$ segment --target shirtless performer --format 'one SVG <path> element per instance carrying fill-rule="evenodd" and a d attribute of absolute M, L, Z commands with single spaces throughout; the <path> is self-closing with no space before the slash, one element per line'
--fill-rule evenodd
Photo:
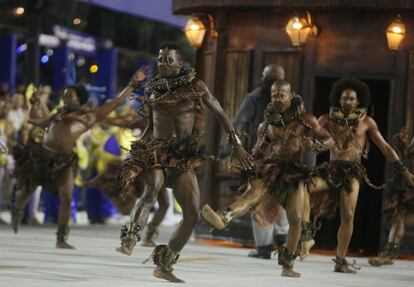
<path fill-rule="evenodd" d="M 66 243 L 69 231 L 68 225 L 70 220 L 72 192 L 77 162 L 77 157 L 73 150 L 74 145 L 79 136 L 90 128 L 96 123 L 101 121 L 121 103 L 146 79 L 148 72 L 147 67 L 137 71 L 132 78 L 128 86 L 113 100 L 106 103 L 94 111 L 90 111 L 85 105 L 89 95 L 83 86 L 71 86 L 66 89 L 63 94 L 64 107 L 50 118 L 33 118 L 30 123 L 45 127 L 45 133 L 42 142 L 38 144 L 28 144 L 16 164 L 14 175 L 17 180 L 17 187 L 19 191 L 12 212 L 12 227 L 17 234 L 23 215 L 23 210 L 38 184 L 46 187 L 50 190 L 57 192 L 60 198 L 56 248 L 74 249 L 74 247 Z M 35 102 L 32 108 L 37 110 L 30 114 L 43 114 L 45 109 L 45 103 Z"/>
<path fill-rule="evenodd" d="M 393 260 L 398 257 L 400 249 L 400 245 L 405 233 L 405 224 L 408 217 L 414 215 L 414 187 L 410 186 L 400 175 L 396 174 L 394 178 L 392 179 L 390 188 L 387 194 L 385 206 L 385 214 L 391 214 L 391 227 L 388 239 L 388 242 L 379 256 L 370 258 L 368 262 L 374 266 L 390 265 L 393 264 Z M 414 138 L 409 142 L 408 130 L 404 129 L 401 132 L 393 136 L 393 145 L 401 158 L 409 168 L 413 168 L 414 162 Z"/>
<path fill-rule="evenodd" d="M 319 120 L 319 124 L 331 134 L 335 144 L 330 151 L 330 161 L 323 164 L 316 168 L 316 175 L 308 184 L 308 190 L 312 197 L 316 192 L 327 195 L 323 201 L 316 200 L 313 204 L 317 216 L 333 216 L 339 204 L 341 223 L 338 233 L 338 246 L 336 251 L 335 266 L 334 271 L 344 273 L 356 273 L 356 268 L 345 259 L 346 254 L 353 230 L 353 222 L 360 184 L 365 182 L 372 187 L 377 188 L 370 183 L 365 169 L 361 164 L 361 158 L 367 155 L 367 146 L 368 138 L 372 140 L 379 148 L 388 160 L 392 161 L 394 168 L 408 179 L 412 181 L 412 176 L 405 167 L 392 147 L 383 138 L 375 121 L 366 114 L 370 99 L 370 92 L 367 84 L 352 78 L 345 78 L 338 81 L 333 85 L 330 98 L 331 104 L 331 109 L 329 114 L 322 115 Z M 306 207 L 304 211 L 304 221 L 309 221 L 310 209 L 309 196 L 306 196 L 307 200 Z"/>
<path fill-rule="evenodd" d="M 199 217 L 199 189 L 194 169 L 210 157 L 200 145 L 194 133 L 195 120 L 197 115 L 205 105 L 220 122 L 226 132 L 233 147 L 233 154 L 246 170 L 251 168 L 250 156 L 242 147 L 239 139 L 230 121 L 217 100 L 209 91 L 203 82 L 196 79 L 194 69 L 184 69 L 178 45 L 174 44 L 166 44 L 160 47 L 158 58 L 158 66 L 159 74 L 146 86 L 145 95 L 141 100 L 150 120 L 142 139 L 133 143 L 131 149 L 131 158 L 125 160 L 121 170 L 121 182 L 125 192 L 133 193 L 140 175 L 144 176 L 145 184 L 144 192 L 137 204 L 133 222 L 121 230 L 121 246 L 117 250 L 130 256 L 134 246 L 140 238 L 139 233 L 147 222 L 149 212 L 153 205 L 161 188 L 165 185 L 172 185 L 175 196 L 183 211 L 183 220 L 171 237 L 168 244 L 156 246 L 152 254 L 152 258 L 156 267 L 152 275 L 173 282 L 184 282 L 174 276 L 172 266 L 177 260 L 180 252 L 187 242 Z M 149 139 L 151 133 L 153 138 Z"/>
<path fill-rule="evenodd" d="M 255 215 L 257 219 L 264 219 L 265 223 L 270 223 L 274 218 L 269 219 L 266 215 L 275 216 L 275 210 L 281 206 L 285 207 L 290 228 L 287 235 L 286 245 L 279 249 L 278 262 L 282 267 L 282 276 L 293 277 L 299 277 L 300 273 L 293 271 L 294 260 L 297 256 L 296 251 L 301 232 L 302 212 L 303 211 L 305 183 L 311 176 L 311 170 L 302 161 L 304 151 L 309 149 L 318 151 L 328 149 L 333 143 L 331 138 L 327 132 L 319 126 L 316 117 L 304 111 L 303 102 L 301 97 L 293 95 L 290 84 L 283 80 L 278 80 L 271 86 L 271 101 L 265 112 L 265 119 L 258 129 L 258 139 L 253 151 L 254 165 L 254 170 L 249 178 L 249 184 L 247 189 L 241 197 L 225 209 L 216 213 L 207 205 L 202 208 L 202 217 L 217 229 L 223 229 L 235 218 L 240 217 L 253 208 L 257 211 Z"/>

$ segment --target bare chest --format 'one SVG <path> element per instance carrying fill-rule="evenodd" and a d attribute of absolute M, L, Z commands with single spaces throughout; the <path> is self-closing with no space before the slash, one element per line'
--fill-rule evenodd
<path fill-rule="evenodd" d="M 277 127 L 272 125 L 269 125 L 267 129 L 266 134 L 268 138 L 272 143 L 277 144 L 283 144 L 296 141 L 296 140 L 300 140 L 304 135 L 306 131 L 306 129 L 304 125 L 297 121 L 296 121 L 289 123 L 285 126 L 281 127 Z"/>
<path fill-rule="evenodd" d="M 327 129 L 329 133 L 330 133 L 336 144 L 336 148 L 342 150 L 353 149 L 357 151 L 361 151 L 363 150 L 367 140 L 367 133 L 368 127 L 362 120 L 356 125 L 348 125 L 350 126 L 340 124 L 332 121 L 330 121 Z"/>
<path fill-rule="evenodd" d="M 45 134 L 47 137 L 52 136 L 58 138 L 56 139 L 61 139 L 69 137 L 73 137 L 76 136 L 76 137 L 86 131 L 87 127 L 87 123 L 86 121 L 82 121 L 69 118 L 52 123 L 46 130 Z"/>

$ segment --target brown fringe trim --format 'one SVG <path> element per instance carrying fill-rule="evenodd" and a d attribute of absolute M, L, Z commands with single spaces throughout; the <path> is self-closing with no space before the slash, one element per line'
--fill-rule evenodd
<path fill-rule="evenodd" d="M 122 160 L 115 160 L 110 162 L 103 172 L 90 180 L 84 185 L 87 187 L 96 188 L 103 192 L 111 201 L 116 207 L 121 214 L 126 215 L 130 214 L 134 206 L 136 201 L 141 195 L 144 187 L 144 183 L 141 177 L 138 181 L 133 193 L 129 194 L 122 194 L 121 185 L 119 179 L 120 173 L 120 169 L 122 164 Z"/>
<path fill-rule="evenodd" d="M 392 179 L 386 196 L 385 207 L 385 212 L 388 214 L 392 212 L 402 212 L 404 211 L 410 213 L 414 213 L 414 187 L 409 186 L 407 182 L 402 174 L 396 174 Z"/>
<path fill-rule="evenodd" d="M 27 187 L 31 187 L 41 185 L 48 188 L 49 191 L 53 192 L 57 192 L 57 181 L 65 170 L 70 167 L 74 168 L 74 173 L 76 173 L 78 157 L 75 153 L 67 154 L 54 152 L 46 149 L 39 144 L 30 143 L 30 144 L 17 146 L 14 151 L 14 155 L 16 162 L 13 174 L 17 181 L 17 188 L 22 189 Z"/>
<path fill-rule="evenodd" d="M 348 193 L 352 192 L 351 180 L 355 178 L 361 182 L 365 182 L 370 187 L 374 189 L 383 189 L 386 185 L 378 186 L 372 184 L 368 177 L 367 171 L 363 165 L 358 162 L 342 161 L 331 161 L 329 162 L 325 162 L 316 168 L 314 172 L 316 177 L 320 177 L 326 181 L 329 187 L 328 190 L 311 194 L 311 207 L 315 216 L 324 216 L 328 218 L 332 218 L 336 215 L 336 210 L 339 204 L 341 191 L 344 190 Z"/>
<path fill-rule="evenodd" d="M 259 225 L 266 226 L 274 223 L 279 217 L 282 209 L 285 205 L 288 198 L 289 192 L 296 191 L 301 182 L 306 183 L 312 176 L 311 168 L 300 162 L 288 160 L 273 160 L 271 161 L 257 162 L 255 166 L 255 170 L 254 174 L 250 176 L 250 180 L 259 179 L 265 183 L 268 188 L 268 192 L 263 197 L 259 204 L 254 209 L 255 219 Z"/>
<path fill-rule="evenodd" d="M 208 154 L 204 147 L 200 145 L 197 139 L 193 137 L 187 137 L 182 139 L 172 138 L 168 140 L 153 139 L 147 142 L 137 141 L 132 144 L 130 152 L 131 156 L 123 162 L 120 168 L 120 174 L 119 178 L 123 193 L 129 194 L 133 194 L 141 174 L 146 170 L 154 168 L 161 168 L 170 176 L 174 177 L 189 169 L 199 167 L 205 160 L 212 160 L 215 158 Z"/>

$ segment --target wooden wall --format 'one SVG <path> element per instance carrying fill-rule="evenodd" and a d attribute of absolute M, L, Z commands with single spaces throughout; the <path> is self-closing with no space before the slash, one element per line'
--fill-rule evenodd
<path fill-rule="evenodd" d="M 300 48 L 292 47 L 284 28 L 289 19 L 296 13 L 301 16 L 305 15 L 306 10 L 277 8 L 254 10 L 209 10 L 215 20 L 219 35 L 217 40 L 207 39 L 199 52 L 198 70 L 230 116 L 234 116 L 235 112 L 247 93 L 259 84 L 264 65 L 272 63 L 279 63 L 285 68 L 287 79 L 292 83 L 294 90 L 304 97 L 307 110 L 312 112 L 318 110 L 318 103 L 328 101 L 328 89 L 321 94 L 317 86 L 321 81 L 348 76 L 353 76 L 370 81 L 374 86 L 376 82 L 383 84 L 389 91 L 381 104 L 387 106 L 388 112 L 384 136 L 388 138 L 406 124 L 412 134 L 413 129 L 414 101 L 414 10 L 400 11 L 394 10 L 320 9 L 314 8 L 310 9 L 313 21 L 319 27 L 319 34 L 316 38 L 308 39 L 306 45 Z M 202 195 L 202 203 L 209 202 L 216 208 L 224 207 L 233 199 L 227 185 L 233 178 L 226 167 L 229 162 L 223 161 L 208 166 L 201 185 Z M 397 52 L 389 51 L 387 44 L 385 31 L 397 13 L 401 13 L 407 30 L 407 37 Z M 213 153 L 217 153 L 220 145 L 224 140 L 224 133 L 211 116 L 208 120 L 209 148 Z M 389 164 L 383 178 L 389 174 Z M 373 94 L 377 105 L 380 100 Z"/>

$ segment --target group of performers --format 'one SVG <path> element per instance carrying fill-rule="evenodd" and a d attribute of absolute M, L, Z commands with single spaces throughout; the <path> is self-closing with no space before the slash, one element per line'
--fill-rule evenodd
<path fill-rule="evenodd" d="M 294 261 L 298 255 L 298 243 L 302 257 L 306 257 L 310 248 L 314 245 L 315 225 L 310 223 L 310 215 L 332 217 L 339 205 L 341 224 L 339 229 L 334 271 L 344 273 L 356 273 L 356 268 L 345 259 L 346 254 L 353 230 L 354 215 L 360 186 L 364 182 L 370 186 L 376 188 L 369 180 L 367 173 L 361 162 L 362 157 L 366 157 L 368 152 L 368 139 L 372 140 L 392 163 L 396 174 L 393 180 L 391 197 L 388 201 L 396 211 L 393 229 L 395 234 L 381 255 L 368 261 L 373 265 L 390 264 L 390 260 L 396 256 L 404 225 L 405 216 L 412 208 L 414 193 L 413 189 L 414 177 L 406 167 L 413 152 L 414 140 L 409 146 L 406 132 L 401 145 L 401 152 L 406 163 L 402 161 L 393 148 L 384 140 L 375 122 L 367 113 L 370 97 L 369 87 L 364 83 L 354 78 L 344 78 L 334 84 L 330 95 L 331 107 L 329 114 L 322 115 L 318 120 L 312 115 L 305 112 L 302 99 L 293 93 L 290 84 L 283 80 L 277 80 L 271 87 L 271 102 L 266 108 L 264 121 L 258 127 L 258 138 L 253 151 L 254 168 L 249 172 L 249 184 L 243 195 L 225 209 L 217 212 L 205 205 L 202 210 L 202 215 L 205 220 L 217 229 L 223 229 L 233 220 L 252 210 L 255 214 L 255 220 L 266 225 L 272 223 L 279 214 L 281 207 L 285 208 L 290 226 L 285 245 L 278 250 L 278 261 L 282 268 L 282 276 L 297 277 L 301 275 L 293 270 Z M 330 150 L 330 161 L 313 168 L 306 165 L 302 162 L 304 150 L 319 152 Z"/>
<path fill-rule="evenodd" d="M 357 79 L 342 79 L 333 86 L 331 97 L 331 112 L 318 119 L 305 111 L 302 98 L 294 93 L 289 82 L 279 79 L 267 85 L 271 92 L 270 102 L 265 109 L 264 118 L 257 131 L 257 139 L 251 156 L 244 148 L 239 135 L 219 103 L 192 69 L 184 67 L 179 48 L 176 44 L 166 44 L 160 47 L 157 63 L 159 75 L 148 81 L 149 70 L 143 67 L 135 73 L 127 87 L 114 99 L 95 109 L 86 106 L 87 92 L 79 85 L 67 87 L 63 94 L 64 106 L 51 116 L 42 101 L 34 95 L 29 119 L 35 131 L 16 151 L 15 175 L 18 191 L 12 211 L 12 225 L 15 232 L 19 230 L 24 208 L 36 187 L 41 185 L 58 194 L 60 198 L 56 248 L 74 249 L 68 242 L 72 192 L 76 171 L 77 156 L 73 151 L 76 139 L 99 122 L 130 128 L 143 123 L 135 120 L 107 119 L 108 115 L 113 111 L 139 87 L 145 86 L 145 94 L 139 98 L 141 105 L 138 112 L 146 119 L 147 126 L 140 139 L 132 143 L 128 157 L 122 161 L 115 160 L 108 164 L 104 172 L 87 184 L 100 187 L 123 213 L 131 212 L 133 221 L 121 228 L 121 245 L 117 251 L 130 256 L 146 225 L 145 245 L 154 247 L 151 258 L 156 266 L 153 276 L 173 282 L 184 282 L 173 274 L 173 267 L 199 219 L 199 188 L 194 169 L 206 161 L 215 159 L 201 145 L 199 136 L 203 127 L 201 114 L 207 109 L 212 112 L 227 134 L 232 150 L 232 158 L 237 168 L 248 175 L 247 188 L 240 198 L 223 210 L 216 212 L 207 205 L 202 208 L 201 216 L 215 228 L 223 229 L 234 219 L 250 211 L 261 225 L 273 224 L 285 208 L 289 225 L 286 244 L 279 248 L 278 261 L 282 268 L 282 276 L 300 277 L 293 267 L 299 245 L 303 254 L 307 254 L 314 243 L 310 215 L 330 217 L 339 205 L 341 217 L 335 266 L 335 272 L 355 273 L 355 269 L 345 258 L 352 232 L 354 213 L 360 185 L 364 182 L 370 184 L 366 171 L 359 161 L 366 155 L 368 138 L 374 142 L 395 167 L 394 192 L 390 205 L 404 211 L 395 216 L 395 236 L 380 257 L 372 259 L 373 264 L 380 265 L 393 255 L 400 240 L 404 217 L 413 205 L 413 195 L 408 186 L 414 186 L 414 177 L 392 147 L 383 139 L 374 120 L 366 114 L 370 95 L 367 85 Z M 165 187 L 171 187 L 183 213 L 183 219 L 166 245 L 155 245 L 153 238 L 169 204 Z M 308 150 L 319 152 L 330 150 L 331 161 L 313 168 L 302 163 L 303 153 Z M 404 137 L 403 158 L 407 163 L 412 154 L 413 146 Z M 151 222 L 147 225 L 149 214 L 157 200 L 160 207 Z"/>

